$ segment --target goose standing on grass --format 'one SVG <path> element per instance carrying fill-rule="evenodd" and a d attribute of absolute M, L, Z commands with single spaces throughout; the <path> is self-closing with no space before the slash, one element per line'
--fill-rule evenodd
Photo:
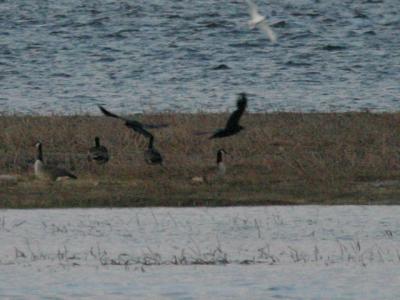
<path fill-rule="evenodd" d="M 205 175 L 209 177 L 205 179 L 212 179 L 213 176 L 219 177 L 219 178 L 224 176 L 226 172 L 226 167 L 223 161 L 223 157 L 225 154 L 229 154 L 223 149 L 219 149 L 217 152 L 216 168 L 209 170 L 209 174 L 207 174 Z"/>
<path fill-rule="evenodd" d="M 45 165 L 43 161 L 42 145 L 41 142 L 37 142 L 35 145 L 37 149 L 37 153 L 36 160 L 34 164 L 34 173 L 37 178 L 46 180 L 50 180 L 52 181 L 64 179 L 64 178 L 77 179 L 77 177 L 63 168 L 59 168 Z"/>
<path fill-rule="evenodd" d="M 96 136 L 95 139 L 95 146 L 90 148 L 88 154 L 88 160 L 91 161 L 95 161 L 97 164 L 102 165 L 108 162 L 109 158 L 109 156 L 108 151 L 106 147 L 102 145 L 100 145 L 100 141 L 99 137 Z"/>
<path fill-rule="evenodd" d="M 223 160 L 223 155 L 228 154 L 224 149 L 220 149 L 217 151 L 217 155 L 216 166 L 209 168 L 206 172 L 204 176 L 197 176 L 192 178 L 193 183 L 194 182 L 211 182 L 214 180 L 222 178 L 225 175 L 226 171 L 226 167 Z"/>
<path fill-rule="evenodd" d="M 237 102 L 237 108 L 230 116 L 226 124 L 225 128 L 222 129 L 218 129 L 210 138 L 210 139 L 227 137 L 235 134 L 241 131 L 241 130 L 245 128 L 238 124 L 240 120 L 240 119 L 244 112 L 247 106 L 247 98 L 245 93 L 240 93 Z"/>
<path fill-rule="evenodd" d="M 149 142 L 148 147 L 144 154 L 145 162 L 149 164 L 155 165 L 159 164 L 162 165 L 162 163 L 163 159 L 161 155 L 153 146 L 154 138 L 152 135 L 149 139 Z"/>
<path fill-rule="evenodd" d="M 266 17 L 259 14 L 257 5 L 253 2 L 250 0 L 245 0 L 247 4 L 249 7 L 249 12 L 251 19 L 248 23 L 250 28 L 253 29 L 257 27 L 262 31 L 267 34 L 268 37 L 272 43 L 276 43 L 277 39 L 276 35 L 272 29 L 271 29 L 266 20 Z"/>

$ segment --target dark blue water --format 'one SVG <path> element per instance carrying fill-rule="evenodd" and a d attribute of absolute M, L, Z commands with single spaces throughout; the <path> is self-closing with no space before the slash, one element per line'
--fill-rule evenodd
<path fill-rule="evenodd" d="M 358 0 L 354 1 L 312 0 L 283 0 L 257 1 L 261 13 L 267 15 L 278 37 L 278 44 L 272 45 L 260 31 L 252 31 L 247 27 L 248 15 L 246 4 L 242 1 L 200 0 L 137 0 L 133 1 L 105 0 L 0 0 L 0 112 L 49 113 L 98 113 L 96 104 L 101 104 L 120 112 L 177 111 L 223 111 L 232 109 L 236 93 L 244 91 L 249 93 L 250 111 L 322 111 L 373 110 L 394 111 L 400 109 L 400 2 L 396 0 Z M 223 63 L 229 68 L 213 70 Z"/>

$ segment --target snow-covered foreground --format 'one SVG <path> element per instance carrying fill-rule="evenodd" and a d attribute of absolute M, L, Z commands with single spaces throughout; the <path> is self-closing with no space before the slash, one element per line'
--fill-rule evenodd
<path fill-rule="evenodd" d="M 28 210 L 0 210 L 0 299 L 84 298 L 90 299 L 400 299 L 400 207 L 370 206 L 341 206 L 331 207 L 311 206 L 285 207 L 172 208 Z"/>

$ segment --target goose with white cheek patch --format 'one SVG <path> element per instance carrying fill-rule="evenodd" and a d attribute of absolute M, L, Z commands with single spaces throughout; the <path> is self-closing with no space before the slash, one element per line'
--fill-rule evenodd
<path fill-rule="evenodd" d="M 48 180 L 53 181 L 67 179 L 77 179 L 77 177 L 76 176 L 65 169 L 52 166 L 45 165 L 43 161 L 42 143 L 38 141 L 35 145 L 37 149 L 37 154 L 36 159 L 34 165 L 34 173 L 36 177 L 42 180 Z"/>
<path fill-rule="evenodd" d="M 226 173 L 226 167 L 223 159 L 225 154 L 229 154 L 223 149 L 219 149 L 217 152 L 217 157 L 216 164 L 217 165 L 210 168 L 208 168 L 203 176 L 197 176 L 192 178 L 192 182 L 196 182 L 200 183 L 205 182 L 210 183 L 216 180 L 220 179 L 224 177 Z"/>

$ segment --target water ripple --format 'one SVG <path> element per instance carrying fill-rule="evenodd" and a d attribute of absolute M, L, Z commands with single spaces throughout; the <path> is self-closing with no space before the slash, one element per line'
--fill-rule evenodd
<path fill-rule="evenodd" d="M 225 111 L 232 106 L 237 92 L 246 91 L 251 93 L 249 111 L 290 110 L 299 111 L 362 110 L 399 111 L 399 34 L 398 4 L 396 0 L 359 0 L 348 3 L 334 3 L 329 0 L 258 3 L 261 12 L 267 15 L 279 38 L 277 45 L 271 45 L 261 32 L 247 28 L 248 17 L 246 4 L 240 1 L 222 2 L 214 0 L 196 1 L 140 1 L 133 3 L 113 0 L 105 2 L 66 0 L 51 2 L 21 0 L 16 2 L 7 0 L 0 2 L 0 37 L 0 87 L 3 92 L 0 104 L 0 112 L 71 113 L 83 112 L 98 113 L 95 104 L 100 102 L 112 109 L 136 112 L 157 110 L 204 111 Z M 149 95 L 161 103 L 156 106 L 143 100 Z"/>

